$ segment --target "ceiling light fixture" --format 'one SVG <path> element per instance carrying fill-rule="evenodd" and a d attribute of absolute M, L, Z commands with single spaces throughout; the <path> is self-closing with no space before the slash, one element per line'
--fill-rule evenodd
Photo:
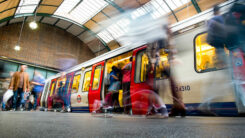
<path fill-rule="evenodd" d="M 13 48 L 17 51 L 20 51 L 20 47 L 21 46 L 17 45 Z"/>
<path fill-rule="evenodd" d="M 33 30 L 37 29 L 38 27 L 38 26 L 35 20 L 29 23 L 29 27 Z"/>
<path fill-rule="evenodd" d="M 37 29 L 38 28 L 38 24 L 36 22 L 36 17 L 37 11 L 39 7 L 39 5 L 37 5 L 34 15 L 34 20 L 33 21 L 29 23 L 29 27 L 33 30 Z"/>

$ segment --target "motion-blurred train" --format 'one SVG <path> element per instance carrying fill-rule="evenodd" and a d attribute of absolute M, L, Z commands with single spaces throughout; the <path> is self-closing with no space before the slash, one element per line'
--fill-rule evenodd
<path fill-rule="evenodd" d="M 206 43 L 205 21 L 213 15 L 212 8 L 188 19 L 172 25 L 171 28 L 174 33 L 174 37 L 175 45 L 178 51 L 176 56 L 180 61 L 171 67 L 171 71 L 177 82 L 176 90 L 182 94 L 183 101 L 187 108 L 187 115 L 201 115 L 207 111 L 216 115 L 227 116 L 235 116 L 241 113 L 245 113 L 245 110 L 243 106 L 238 106 L 241 102 L 239 97 L 237 97 L 235 88 L 230 78 L 229 69 L 217 67 L 215 63 L 217 59 L 214 48 Z M 132 110 L 132 114 L 145 114 L 148 109 L 147 105 L 148 97 L 140 93 L 140 91 L 151 90 L 151 86 L 146 81 L 146 70 L 149 60 L 146 54 L 146 45 L 135 44 L 130 46 L 123 46 L 74 67 L 66 71 L 65 84 L 66 93 L 69 97 L 71 104 L 71 112 L 91 112 L 93 109 L 94 100 L 104 100 L 106 92 L 107 86 L 105 83 L 105 79 L 110 72 L 113 65 L 119 66 L 121 67 L 128 63 L 131 56 L 133 57 L 132 63 L 131 80 L 130 92 L 131 96 Z M 57 94 L 59 87 L 59 83 L 61 74 L 57 74 L 46 81 L 41 99 L 41 106 L 45 108 L 51 108 L 52 104 L 49 103 L 53 96 Z M 157 84 L 161 84 L 159 90 L 159 95 L 162 99 L 169 109 L 172 103 L 172 99 L 168 80 L 162 75 L 161 71 L 162 65 L 158 64 L 156 71 L 155 79 Z M 220 5 L 222 13 L 226 13 L 234 1 L 228 1 Z M 162 52 L 159 62 L 168 62 L 168 58 L 167 53 Z M 134 104 L 140 101 L 145 104 Z"/>

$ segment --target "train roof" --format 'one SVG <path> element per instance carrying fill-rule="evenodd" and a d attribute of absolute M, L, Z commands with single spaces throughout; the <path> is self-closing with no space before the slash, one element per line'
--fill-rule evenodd
<path fill-rule="evenodd" d="M 80 64 L 70 68 L 64 72 L 70 73 L 71 72 L 77 71 L 83 68 L 84 67 L 88 67 L 93 65 L 94 64 L 107 59 L 114 57 L 118 55 L 129 51 L 142 46 L 146 44 L 144 43 L 136 43 L 134 44 L 126 45 L 110 51 L 94 58 Z M 205 11 L 201 13 L 187 19 L 171 25 L 171 30 L 174 32 L 181 30 L 198 23 L 205 21 L 209 19 L 213 16 L 213 12 L 212 8 L 210 9 Z M 223 3 L 219 5 L 221 13 L 223 13 L 227 12 L 232 5 L 235 1 L 236 0 L 232 0 Z M 47 79 L 50 80 L 58 77 L 62 74 L 59 73 Z"/>

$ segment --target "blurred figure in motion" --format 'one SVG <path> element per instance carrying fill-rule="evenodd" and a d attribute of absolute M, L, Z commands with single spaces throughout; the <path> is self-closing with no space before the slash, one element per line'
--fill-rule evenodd
<path fill-rule="evenodd" d="M 245 83 L 244 85 L 245 79 L 245 58 L 244 60 L 245 54 L 245 4 L 245 0 L 237 0 L 233 6 L 232 6 L 227 14 L 225 19 L 226 27 L 226 33 L 227 37 L 226 42 L 226 47 L 232 52 L 230 52 L 232 72 L 232 82 L 234 83 L 235 89 L 236 101 L 236 105 L 238 109 L 239 112 L 244 112 L 245 108 Z"/>
<path fill-rule="evenodd" d="M 106 95 L 104 105 L 105 107 L 103 108 L 108 108 L 108 109 L 110 108 L 111 109 L 113 105 L 113 96 L 112 98 L 113 93 L 118 93 L 118 91 L 120 87 L 121 83 L 120 85 L 119 76 L 119 70 L 115 65 L 114 67 L 113 65 L 112 70 L 109 75 L 110 81 L 110 85 L 108 89 L 108 93 Z"/>
<path fill-rule="evenodd" d="M 73 54 L 65 53 L 56 53 L 56 55 L 60 57 L 59 58 L 57 61 L 59 67 L 61 71 L 65 71 L 65 70 L 70 68 L 76 65 L 77 65 L 77 59 Z"/>
<path fill-rule="evenodd" d="M 31 82 L 32 86 L 33 84 L 34 86 L 32 90 L 32 93 L 34 97 L 34 104 L 32 108 L 32 110 L 33 110 L 35 111 L 37 107 L 37 103 L 38 105 L 37 101 L 39 97 L 40 98 L 45 82 L 45 81 L 44 77 L 39 73 L 41 72 L 35 71 L 34 73 L 34 77 L 32 81 Z"/>
<path fill-rule="evenodd" d="M 53 103 L 53 108 L 56 110 L 62 108 L 61 112 L 65 112 L 66 108 L 65 110 L 65 106 L 64 104 L 66 99 L 65 96 L 64 92 L 65 90 L 65 80 L 66 82 L 65 74 L 67 73 L 63 72 L 62 71 L 61 76 L 58 80 L 57 83 L 58 81 L 58 90 L 57 94 L 54 94 Z"/>
<path fill-rule="evenodd" d="M 164 52 L 168 53 L 168 63 L 170 64 L 172 63 L 174 59 L 174 55 L 176 52 L 175 48 L 173 47 L 172 36 L 171 30 L 169 29 L 167 25 L 166 24 L 163 28 L 167 34 L 167 35 L 166 39 L 162 39 L 152 43 L 148 45 L 146 52 L 150 62 L 149 64 L 150 66 L 148 72 L 148 78 L 147 78 L 150 84 L 153 84 L 153 88 L 156 93 L 158 93 L 158 89 L 156 85 L 155 77 L 156 69 L 157 64 L 160 62 L 160 64 L 164 64 L 160 59 L 160 50 L 163 48 Z M 161 72 L 166 76 L 170 83 L 171 92 L 173 100 L 173 105 L 170 113 L 169 114 L 170 117 L 175 116 L 182 115 L 180 116 L 185 116 L 186 112 L 184 103 L 183 103 L 181 95 L 176 90 L 176 83 L 173 76 L 170 72 L 171 71 L 170 66 L 163 65 L 164 67 L 162 71 Z M 159 98 L 154 98 L 156 99 L 150 98 L 150 103 L 151 107 L 149 108 L 149 112 L 146 114 L 149 115 L 154 114 L 154 112 L 158 112 L 164 116 L 165 116 L 167 111 L 166 108 L 165 104 L 159 101 Z"/>
<path fill-rule="evenodd" d="M 123 98 L 124 112 L 125 114 L 129 114 L 131 109 L 130 91 L 131 74 L 132 64 L 132 57 L 130 57 L 130 62 L 125 65 L 122 69 L 122 73 L 123 77 L 122 82 L 123 94 Z"/>
<path fill-rule="evenodd" d="M 241 52 L 245 52 L 245 45 L 244 47 L 245 39 L 245 0 L 238 0 L 230 9 L 226 16 L 225 20 L 226 30 L 226 46 L 229 50 L 233 51 L 237 49 L 239 49 L 243 51 Z"/>
<path fill-rule="evenodd" d="M 21 109 L 22 110 L 23 110 L 25 102 L 24 99 L 24 92 L 28 92 L 30 87 L 29 81 L 29 77 L 28 73 L 25 72 L 27 68 L 27 66 L 25 65 L 21 65 L 20 67 L 20 71 L 15 72 L 12 77 L 11 79 L 11 83 L 10 84 L 9 89 L 12 89 L 14 91 L 13 104 L 13 110 L 15 111 L 17 108 L 18 95 L 20 95 L 21 103 L 20 105 Z"/>
<path fill-rule="evenodd" d="M 224 18 L 221 14 L 220 16 L 220 7 L 217 5 L 215 5 L 213 9 L 214 17 L 213 17 L 209 20 L 207 24 L 208 26 L 208 30 L 207 41 L 211 46 L 215 47 L 216 61 L 216 67 L 220 69 L 226 67 L 226 55 L 224 50 L 226 35 L 224 29 L 225 31 L 225 23 Z"/>
<path fill-rule="evenodd" d="M 6 103 L 2 102 L 2 110 L 6 111 L 4 110 L 10 110 L 12 108 L 13 102 L 13 96 L 9 98 Z M 5 81 L 3 88 L 4 86 L 7 91 L 10 87 L 9 83 L 10 84 L 11 83 L 11 79 L 14 73 L 15 72 L 10 71 L 9 73 L 9 77 L 5 78 L 6 82 Z"/>

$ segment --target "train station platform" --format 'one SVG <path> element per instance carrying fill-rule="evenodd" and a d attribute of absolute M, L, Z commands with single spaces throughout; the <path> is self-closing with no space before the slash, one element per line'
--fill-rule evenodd
<path fill-rule="evenodd" d="M 111 118 L 97 117 L 91 116 L 91 114 L 83 113 L 69 113 L 47 112 L 22 112 L 19 111 L 15 112 L 0 112 L 0 137 L 17 137 L 21 138 L 32 137 L 60 137 L 108 137 L 149 137 L 166 137 L 170 138 L 185 137 L 245 137 L 245 122 L 244 118 L 236 117 L 191 117 L 181 118 L 155 119 L 146 119 L 145 117 L 121 115 L 115 115 Z"/>

